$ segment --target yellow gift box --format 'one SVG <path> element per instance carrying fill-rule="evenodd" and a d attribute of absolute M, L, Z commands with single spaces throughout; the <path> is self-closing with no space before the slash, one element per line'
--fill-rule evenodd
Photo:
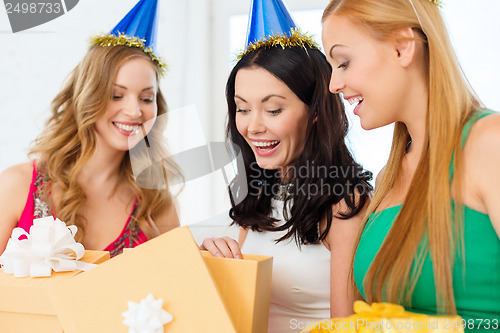
<path fill-rule="evenodd" d="M 0 331 L 6 333 L 54 333 L 63 332 L 62 327 L 57 317 L 57 314 L 50 296 L 50 289 L 54 286 L 75 276 L 82 273 L 82 271 L 60 272 L 52 272 L 51 277 L 33 277 L 18 278 L 6 273 L 0 269 Z M 84 256 L 79 260 L 85 262 L 98 264 L 109 259 L 109 252 L 99 251 L 85 251 Z"/>
<path fill-rule="evenodd" d="M 215 332 L 219 333 L 252 332 L 267 332 L 267 326 L 272 258 L 257 256 L 246 256 L 246 260 L 235 260 L 219 258 L 213 258 L 206 254 L 202 255 L 187 226 L 174 229 L 112 259 L 86 273 L 60 284 L 51 290 L 54 303 L 65 333 L 110 333 L 128 332 L 129 327 L 124 324 L 122 314 L 128 310 L 128 301 L 138 303 L 150 293 L 156 300 L 163 299 L 162 308 L 173 316 L 173 320 L 164 326 L 164 332 Z M 259 321 L 264 321 L 266 328 L 259 326 Z M 238 330 L 244 325 L 249 325 L 245 330 Z M 257 288 L 262 288 L 263 291 L 257 292 Z M 244 274 L 250 275 L 247 280 Z"/>
<path fill-rule="evenodd" d="M 436 316 L 420 314 L 405 311 L 403 306 L 387 303 L 373 303 L 370 305 L 361 301 L 354 302 L 354 314 L 345 318 L 336 318 L 310 324 L 310 326 L 302 331 L 304 333 L 371 333 L 375 332 L 380 333 L 396 332 L 401 333 L 463 333 L 463 328 L 460 327 L 461 316 Z"/>

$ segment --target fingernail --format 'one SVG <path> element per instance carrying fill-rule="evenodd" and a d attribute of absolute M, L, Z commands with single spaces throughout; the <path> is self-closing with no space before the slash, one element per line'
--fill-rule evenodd
<path fill-rule="evenodd" d="M 242 259 L 242 256 L 238 254 L 238 255 L 235 256 L 236 259 Z"/>
<path fill-rule="evenodd" d="M 218 252 L 214 255 L 217 257 L 223 257 L 223 255 L 219 252 Z"/>

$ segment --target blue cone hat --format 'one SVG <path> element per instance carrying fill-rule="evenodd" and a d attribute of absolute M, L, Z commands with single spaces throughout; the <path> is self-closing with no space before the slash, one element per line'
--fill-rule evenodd
<path fill-rule="evenodd" d="M 297 46 L 315 48 L 319 49 L 318 45 L 309 35 L 301 33 L 291 17 L 282 0 L 252 0 L 248 26 L 246 46 L 244 50 L 238 55 L 237 60 L 254 51 L 261 48 L 267 48 L 279 46 L 283 48 Z"/>
<path fill-rule="evenodd" d="M 110 34 L 112 34 L 118 37 L 121 33 L 130 37 L 137 37 L 142 40 L 144 40 L 145 47 L 150 47 L 156 54 L 157 48 L 158 18 L 158 0 L 140 0 L 116 26 L 112 30 Z"/>
<path fill-rule="evenodd" d="M 158 0 L 140 0 L 127 14 L 112 30 L 108 35 L 92 37 L 91 44 L 103 46 L 108 46 L 125 45 L 131 47 L 136 47 L 141 49 L 150 56 L 153 61 L 158 63 L 163 72 L 166 67 L 165 63 L 156 55 L 157 49 L 157 44 L 159 8 Z"/>
<path fill-rule="evenodd" d="M 290 32 L 292 28 L 296 28 L 296 25 L 290 15 L 284 3 L 280 0 L 252 0 L 251 10 L 249 20 L 246 45 L 262 39 L 268 36 L 279 34 L 283 35 Z"/>

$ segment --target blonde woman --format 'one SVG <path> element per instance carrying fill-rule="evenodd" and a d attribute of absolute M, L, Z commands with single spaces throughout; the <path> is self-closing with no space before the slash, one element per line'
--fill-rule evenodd
<path fill-rule="evenodd" d="M 86 249 L 110 251 L 112 256 L 118 254 L 126 247 L 133 247 L 180 224 L 169 191 L 165 189 L 141 189 L 135 182 L 129 157 L 129 140 L 135 136 L 140 140 L 142 131 L 149 131 L 148 138 L 158 143 L 165 123 L 166 103 L 159 87 L 160 65 L 140 48 L 123 45 L 107 46 L 93 45 L 83 60 L 74 70 L 64 88 L 54 99 L 51 107 L 52 113 L 47 126 L 37 140 L 30 154 L 36 158 L 34 162 L 11 167 L 0 174 L 0 209 L 2 216 L 0 223 L 0 253 L 4 249 L 13 228 L 19 226 L 28 231 L 34 218 L 53 215 L 69 224 L 78 226 L 77 240 L 81 241 Z M 151 151 L 154 159 L 159 159 L 165 153 L 158 149 Z M 168 173 L 176 172 L 175 168 L 166 166 Z"/>
<path fill-rule="evenodd" d="M 331 77 L 330 92 L 343 94 L 344 99 L 356 105 L 354 113 L 360 117 L 362 127 L 367 130 L 395 123 L 392 148 L 387 165 L 377 178 L 376 191 L 369 207 L 353 264 L 353 276 L 358 289 L 368 302 L 385 301 L 402 304 L 413 311 L 428 313 L 457 313 L 463 317 L 466 329 L 498 329 L 500 313 L 500 179 L 496 177 L 500 163 L 500 115 L 485 109 L 468 85 L 458 63 L 436 1 L 421 0 L 334 0 L 326 8 L 323 17 L 323 43 L 328 60 L 334 69 Z"/>

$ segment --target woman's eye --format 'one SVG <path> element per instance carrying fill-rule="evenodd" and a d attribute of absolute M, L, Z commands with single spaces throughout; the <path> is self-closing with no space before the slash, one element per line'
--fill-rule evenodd
<path fill-rule="evenodd" d="M 241 109 L 237 109 L 236 112 L 241 113 L 245 113 L 243 114 L 248 113 L 248 110 L 242 109 Z"/>
<path fill-rule="evenodd" d="M 274 110 L 268 110 L 267 112 L 272 115 L 276 115 L 280 113 L 281 113 L 282 109 L 278 109 Z"/>
<path fill-rule="evenodd" d="M 348 67 L 349 63 L 349 61 L 347 61 L 338 66 L 339 69 L 346 69 Z"/>
<path fill-rule="evenodd" d="M 120 100 L 122 97 L 123 96 L 113 95 L 112 99 L 115 100 Z"/>
<path fill-rule="evenodd" d="M 153 98 L 145 98 L 147 99 L 143 99 L 141 100 L 147 103 L 152 103 L 153 102 Z"/>

